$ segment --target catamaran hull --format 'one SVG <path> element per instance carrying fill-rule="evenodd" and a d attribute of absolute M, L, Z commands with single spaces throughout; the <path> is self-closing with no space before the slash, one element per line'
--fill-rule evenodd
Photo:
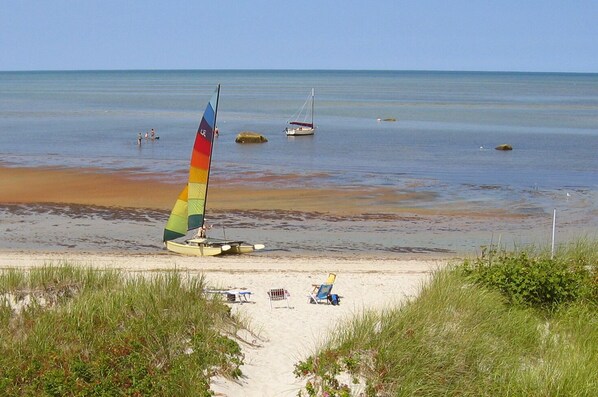
<path fill-rule="evenodd" d="M 219 255 L 226 251 L 222 245 L 200 244 L 199 245 L 195 244 L 184 244 L 171 241 L 168 241 L 164 244 L 169 251 L 188 256 L 214 256 Z"/>
<path fill-rule="evenodd" d="M 187 243 L 184 244 L 171 241 L 165 243 L 167 250 L 187 256 L 213 256 L 226 254 L 227 255 L 244 254 L 254 252 L 265 247 L 261 244 L 252 245 L 239 241 L 227 241 L 212 243 L 191 244 Z"/>
<path fill-rule="evenodd" d="M 287 128 L 286 131 L 286 135 L 289 136 L 299 136 L 314 135 L 315 131 L 313 128 Z"/>
<path fill-rule="evenodd" d="M 264 249 L 264 246 L 260 244 L 253 245 L 242 242 L 228 242 L 231 248 L 223 253 L 227 255 L 232 254 L 244 254 L 253 252 L 260 249 Z"/>

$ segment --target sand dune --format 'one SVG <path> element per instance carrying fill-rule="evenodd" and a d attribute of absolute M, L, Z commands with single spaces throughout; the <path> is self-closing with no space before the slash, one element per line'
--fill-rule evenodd
<path fill-rule="evenodd" d="M 247 396 L 296 396 L 302 382 L 293 376 L 294 364 L 314 351 L 336 327 L 346 320 L 368 309 L 382 308 L 397 304 L 416 295 L 418 288 L 432 270 L 446 264 L 446 260 L 398 260 L 378 258 L 337 258 L 255 255 L 215 258 L 191 258 L 172 255 L 153 255 L 37 253 L 2 252 L 0 256 L 0 268 L 27 268 L 64 261 L 103 268 L 118 268 L 128 272 L 151 272 L 176 269 L 193 274 L 203 273 L 213 288 L 230 289 L 246 289 L 252 293 L 249 303 L 229 303 L 234 313 L 248 320 L 255 335 L 240 335 L 250 343 L 242 345 L 246 363 L 242 367 L 244 377 L 238 382 L 215 378 L 212 387 L 217 395 L 234 397 Z M 308 297 L 312 284 L 324 282 L 329 272 L 334 272 L 338 275 L 332 291 L 342 296 L 340 306 L 309 304 Z M 289 309 L 284 301 L 274 302 L 272 310 L 266 292 L 271 288 L 285 288 L 290 292 Z"/>

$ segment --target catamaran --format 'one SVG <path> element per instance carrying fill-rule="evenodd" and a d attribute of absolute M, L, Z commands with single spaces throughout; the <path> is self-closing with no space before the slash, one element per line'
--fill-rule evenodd
<path fill-rule="evenodd" d="M 173 252 L 185 255 L 198 256 L 213 256 L 223 254 L 241 254 L 265 248 L 263 244 L 250 244 L 243 241 L 238 241 L 210 238 L 206 237 L 205 217 L 206 201 L 211 164 L 220 89 L 220 85 L 218 85 L 205 110 L 198 128 L 191 156 L 188 182 L 178 197 L 164 230 L 163 241 L 167 249 Z M 185 237 L 188 232 L 197 229 L 197 233 L 194 237 L 181 242 L 177 242 L 173 240 Z"/>
<path fill-rule="evenodd" d="M 293 118 L 289 121 L 288 125 L 285 129 L 286 136 L 297 136 L 314 135 L 315 131 L 314 118 L 314 110 L 315 100 L 314 89 L 312 88 L 311 94 L 306 101 Z M 304 116 L 303 120 L 299 120 L 303 114 Z M 310 104 L 311 102 L 311 106 L 307 106 Z"/>

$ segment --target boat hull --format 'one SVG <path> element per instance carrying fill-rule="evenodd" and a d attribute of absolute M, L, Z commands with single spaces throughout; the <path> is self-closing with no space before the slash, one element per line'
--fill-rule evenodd
<path fill-rule="evenodd" d="M 314 135 L 315 131 L 315 129 L 311 128 L 306 128 L 303 127 L 299 128 L 287 128 L 285 131 L 287 136 L 299 136 Z"/>
<path fill-rule="evenodd" d="M 185 243 L 179 243 L 171 241 L 168 241 L 164 244 L 169 251 L 188 256 L 211 256 L 224 255 L 247 254 L 265 247 L 261 244 L 252 245 L 241 241 L 218 241 L 212 242 L 208 241 L 197 243 L 192 240 Z"/>
<path fill-rule="evenodd" d="M 171 241 L 168 241 L 164 243 L 166 247 L 169 251 L 188 256 L 213 256 L 220 255 L 224 252 L 226 252 L 222 245 L 204 244 L 197 244 L 179 243 Z"/>
<path fill-rule="evenodd" d="M 226 251 L 222 253 L 227 255 L 234 254 L 243 254 L 250 253 L 263 248 L 263 245 L 259 244 L 254 245 L 243 242 L 226 242 L 231 248 Z"/>

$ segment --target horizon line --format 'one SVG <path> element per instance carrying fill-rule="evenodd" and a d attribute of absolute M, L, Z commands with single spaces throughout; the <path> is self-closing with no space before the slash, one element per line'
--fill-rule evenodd
<path fill-rule="evenodd" d="M 495 74 L 499 73 L 510 74 L 576 74 L 591 75 L 598 74 L 598 72 L 560 71 L 534 71 L 512 70 L 485 70 L 465 69 L 461 70 L 453 69 L 336 69 L 332 68 L 326 69 L 319 68 L 307 69 L 279 68 L 266 69 L 264 68 L 200 68 L 196 69 L 180 68 L 150 69 L 140 69 L 136 68 L 128 69 L 115 68 L 113 69 L 46 69 L 0 70 L 0 73 L 8 73 L 63 72 L 156 72 L 160 71 L 185 72 L 202 71 L 207 72 L 212 71 L 227 72 L 225 71 L 262 72 L 392 72 L 415 73 L 484 73 Z"/>

